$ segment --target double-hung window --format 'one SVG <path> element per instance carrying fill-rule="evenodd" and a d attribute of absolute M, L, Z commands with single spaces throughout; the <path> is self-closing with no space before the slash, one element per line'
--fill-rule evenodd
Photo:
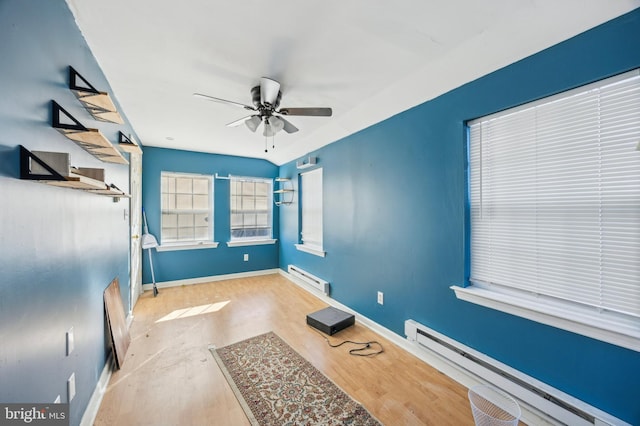
<path fill-rule="evenodd" d="M 261 244 L 274 243 L 272 232 L 273 181 L 271 179 L 247 177 L 230 177 L 230 207 L 231 239 L 228 245 Z"/>
<path fill-rule="evenodd" d="M 212 176 L 195 174 L 167 172 L 161 172 L 161 246 L 170 247 L 204 246 L 213 244 L 213 193 Z"/>
<path fill-rule="evenodd" d="M 469 126 L 470 277 L 471 287 L 453 287 L 460 298 L 640 351 L 640 73 L 636 70 L 526 105 L 472 121 Z"/>
<path fill-rule="evenodd" d="M 323 247 L 323 178 L 322 169 L 319 168 L 300 174 L 300 183 L 301 193 L 300 197 L 301 209 L 301 244 L 296 244 L 297 249 L 319 256 L 324 257 L 325 253 Z"/>

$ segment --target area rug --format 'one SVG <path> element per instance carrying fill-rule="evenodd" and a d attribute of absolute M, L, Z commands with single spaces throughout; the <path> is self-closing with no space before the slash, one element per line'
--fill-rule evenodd
<path fill-rule="evenodd" d="M 221 348 L 209 347 L 252 425 L 268 426 L 283 425 L 381 425 L 376 419 L 274 333 L 270 332 Z"/>

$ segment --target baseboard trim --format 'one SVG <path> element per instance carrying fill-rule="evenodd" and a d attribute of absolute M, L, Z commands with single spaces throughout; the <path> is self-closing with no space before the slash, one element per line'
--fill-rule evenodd
<path fill-rule="evenodd" d="M 287 272 L 279 268 L 278 272 L 294 284 L 310 293 L 330 305 L 336 308 L 353 314 L 358 322 L 434 368 L 460 384 L 468 388 L 484 383 L 481 379 L 465 369 L 443 358 L 439 355 L 404 338 L 383 326 L 318 291 L 296 279 Z M 545 425 L 549 425 L 553 424 L 549 417 L 540 412 L 535 408 L 528 405 L 521 404 L 522 414 L 521 419 L 529 424 Z"/>
<path fill-rule="evenodd" d="M 156 283 L 156 288 L 166 288 L 187 285 L 192 285 L 225 280 L 251 277 L 274 274 L 278 273 L 281 269 L 275 268 L 274 269 L 270 269 L 237 273 L 228 274 L 194 278 L 171 281 L 168 281 Z M 153 289 L 153 283 L 142 284 L 142 291 L 149 291 Z"/>
<path fill-rule="evenodd" d="M 80 421 L 80 426 L 90 426 L 94 424 L 96 418 L 106 389 L 112 374 L 112 356 L 109 355 L 88 404 Z"/>

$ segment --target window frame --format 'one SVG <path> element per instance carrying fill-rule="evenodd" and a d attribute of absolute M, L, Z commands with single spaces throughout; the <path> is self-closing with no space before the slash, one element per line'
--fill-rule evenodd
<path fill-rule="evenodd" d="M 274 223 L 273 194 L 273 179 L 261 177 L 237 176 L 229 176 L 229 240 L 226 244 L 230 247 L 257 245 L 275 244 L 277 239 L 273 238 Z M 267 219 L 269 234 L 264 236 L 234 237 L 233 215 L 235 211 L 234 208 L 234 196 L 239 196 L 234 193 L 234 183 L 238 182 L 263 183 L 268 184 L 266 193 Z M 254 204 L 255 204 L 257 196 L 254 190 Z M 256 213 L 259 210 L 255 209 Z"/>
<path fill-rule="evenodd" d="M 160 244 L 156 249 L 159 251 L 169 251 L 199 249 L 217 248 L 218 243 L 214 241 L 215 220 L 214 213 L 214 193 L 213 176 L 204 174 L 185 172 L 161 171 L 160 182 Z M 176 197 L 179 193 L 175 187 L 172 191 L 164 187 L 164 178 L 207 179 L 208 195 L 207 208 L 196 208 L 186 209 L 170 208 L 164 204 L 164 198 L 165 194 L 174 194 Z M 165 214 L 189 214 L 188 212 L 194 212 L 190 214 L 206 214 L 207 216 L 207 238 L 179 239 L 166 238 Z M 189 193 L 192 197 L 194 195 L 193 186 Z M 194 217 L 194 236 L 196 226 Z M 194 194 L 196 195 L 205 195 L 203 194 Z M 186 191 L 183 195 L 187 195 Z"/>
<path fill-rule="evenodd" d="M 507 287 L 489 282 L 471 282 L 471 264 L 473 254 L 471 248 L 472 207 L 471 192 L 471 169 L 469 165 L 467 180 L 468 198 L 467 202 L 466 223 L 470 226 L 466 231 L 468 264 L 467 279 L 464 286 L 450 286 L 458 299 L 463 300 L 556 327 L 636 351 L 640 351 L 640 319 L 634 315 L 620 313 L 610 310 L 519 289 Z M 467 126 L 480 122 L 515 113 L 546 104 L 600 87 L 606 86 L 624 80 L 640 76 L 640 68 L 635 70 L 589 84 L 511 109 L 470 121 Z M 471 154 L 470 135 L 467 131 L 467 154 Z M 635 149 L 640 150 L 640 142 Z M 635 114 L 635 108 L 630 111 Z M 634 174 L 629 179 L 635 179 Z M 470 157 L 466 160 L 471 163 Z"/>
<path fill-rule="evenodd" d="M 323 222 L 324 213 L 323 209 L 324 201 L 323 197 L 324 177 L 322 168 L 319 167 L 299 174 L 299 206 L 300 222 L 299 243 L 294 245 L 297 250 L 321 257 L 326 257 L 326 252 L 324 249 L 324 226 Z M 304 237 L 305 231 L 309 221 L 312 221 L 313 233 L 319 235 L 319 241 L 305 241 Z M 308 210 L 310 190 L 315 190 L 312 211 Z M 304 181 L 318 174 L 319 182 L 315 181 L 307 182 L 306 186 Z M 312 188 L 309 188 L 309 184 L 316 185 Z"/>

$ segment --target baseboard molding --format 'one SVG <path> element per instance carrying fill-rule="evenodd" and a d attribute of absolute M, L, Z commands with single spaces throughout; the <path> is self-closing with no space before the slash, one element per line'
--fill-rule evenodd
<path fill-rule="evenodd" d="M 274 274 L 278 273 L 281 269 L 276 268 L 270 269 L 228 274 L 194 278 L 171 281 L 168 281 L 156 283 L 156 288 L 166 288 L 187 285 L 192 285 L 225 280 L 243 278 Z M 149 291 L 153 289 L 153 283 L 142 284 L 142 291 Z"/>
<path fill-rule="evenodd" d="M 336 308 L 354 315 L 357 321 L 368 328 L 442 373 L 464 386 L 468 388 L 484 383 L 477 376 L 465 369 L 443 358 L 439 355 L 404 338 L 394 332 L 338 302 L 334 299 L 292 277 L 289 273 L 279 268 L 278 272 L 294 284 L 310 293 L 330 305 Z M 521 419 L 529 424 L 544 425 L 550 425 L 549 418 L 545 415 L 534 408 L 529 406 L 521 405 L 522 413 Z"/>
<path fill-rule="evenodd" d="M 106 389 L 112 374 L 112 356 L 109 355 L 98 381 L 80 422 L 80 426 L 90 426 L 94 424 L 98 412 Z"/>

